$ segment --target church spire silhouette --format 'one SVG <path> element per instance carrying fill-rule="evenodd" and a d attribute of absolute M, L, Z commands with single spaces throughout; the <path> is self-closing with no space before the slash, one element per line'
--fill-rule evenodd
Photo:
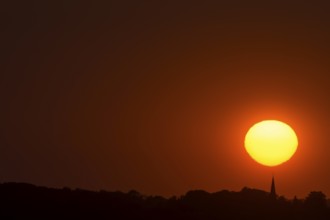
<path fill-rule="evenodd" d="M 272 199 L 276 199 L 277 195 L 276 194 L 275 183 L 274 176 L 272 176 L 272 181 L 271 185 L 270 196 Z"/>

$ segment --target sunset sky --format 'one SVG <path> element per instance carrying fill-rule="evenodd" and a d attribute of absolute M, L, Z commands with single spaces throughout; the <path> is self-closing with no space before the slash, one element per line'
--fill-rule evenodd
<path fill-rule="evenodd" d="M 245 1 L 137 1 L 130 0 L 102 1 L 25 1 L 1 2 L 0 85 L 0 182 L 26 182 L 45 186 L 128 191 L 134 189 L 146 195 L 181 195 L 192 189 L 202 189 L 212 192 L 224 189 L 239 191 L 245 186 L 269 191 L 272 174 L 274 174 L 278 194 L 291 198 L 295 195 L 303 198 L 312 190 L 322 191 L 330 196 L 330 4 L 325 1 Z M 299 141 L 297 152 L 288 162 L 273 168 L 262 166 L 250 158 L 244 148 L 244 137 L 249 128 L 255 123 L 266 119 L 276 119 L 286 122 L 296 131 Z"/>

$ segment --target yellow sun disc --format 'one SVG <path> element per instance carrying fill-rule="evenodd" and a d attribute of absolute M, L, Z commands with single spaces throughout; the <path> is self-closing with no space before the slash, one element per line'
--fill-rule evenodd
<path fill-rule="evenodd" d="M 298 146 L 298 139 L 293 129 L 288 125 L 282 122 L 274 120 L 267 120 L 258 123 L 251 127 L 247 133 L 245 139 L 245 148 L 248 153 L 254 160 L 263 165 L 268 166 L 276 166 L 281 164 L 289 160 L 293 155 L 296 151 Z"/>

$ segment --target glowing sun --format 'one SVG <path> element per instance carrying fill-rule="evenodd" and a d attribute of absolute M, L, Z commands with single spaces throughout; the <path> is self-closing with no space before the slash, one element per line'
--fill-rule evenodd
<path fill-rule="evenodd" d="M 268 166 L 276 166 L 281 164 L 289 160 L 293 155 L 296 151 L 298 146 L 298 140 L 297 136 L 292 128 L 288 125 L 282 122 L 274 120 L 265 120 L 267 121 L 262 121 L 252 126 L 247 133 L 245 137 L 245 148 L 248 153 L 254 160 L 263 165 Z"/>

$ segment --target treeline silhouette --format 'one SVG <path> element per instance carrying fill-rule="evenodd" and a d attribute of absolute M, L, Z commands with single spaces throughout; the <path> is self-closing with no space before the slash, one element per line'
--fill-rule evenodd
<path fill-rule="evenodd" d="M 221 219 L 231 220 L 242 219 L 250 219 L 254 220 L 267 219 L 330 219 L 330 209 L 327 205 L 326 196 L 321 192 L 312 191 L 305 199 L 299 199 L 295 198 L 291 200 L 281 197 L 275 199 L 271 197 L 269 193 L 261 190 L 245 188 L 238 192 L 232 192 L 227 190 L 211 193 L 201 190 L 190 191 L 180 197 L 165 198 L 160 196 L 146 196 L 142 195 L 136 191 L 131 191 L 127 193 L 102 191 L 97 192 L 79 189 L 73 190 L 69 188 L 57 189 L 44 187 L 40 187 L 24 183 L 4 183 L 0 185 L 0 219 L 113 219 L 162 220 L 169 219 L 173 220 L 180 219 L 198 220 Z"/>

